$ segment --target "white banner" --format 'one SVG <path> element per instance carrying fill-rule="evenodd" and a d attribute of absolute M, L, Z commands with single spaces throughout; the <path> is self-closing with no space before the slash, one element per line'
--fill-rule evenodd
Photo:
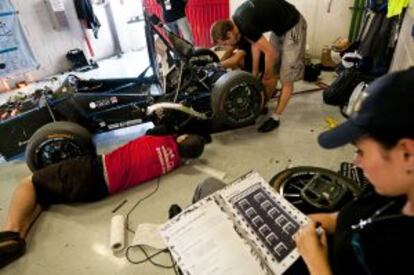
<path fill-rule="evenodd" d="M 17 16 L 17 13 L 10 1 L 6 0 L 0 0 L 0 77 L 2 77 L 25 72 L 35 69 L 39 66 L 33 55 L 33 54 L 28 44 Z"/>

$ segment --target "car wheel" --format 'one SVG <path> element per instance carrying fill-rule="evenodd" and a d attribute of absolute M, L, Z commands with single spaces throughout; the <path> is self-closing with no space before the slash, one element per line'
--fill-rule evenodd
<path fill-rule="evenodd" d="M 190 61 L 193 65 L 204 66 L 211 63 L 216 63 L 220 61 L 219 58 L 215 52 L 207 48 L 195 48 L 193 52 Z"/>
<path fill-rule="evenodd" d="M 300 166 L 284 170 L 277 174 L 270 180 L 269 184 L 286 199 L 306 214 L 317 212 L 329 212 L 339 210 L 342 206 L 360 193 L 361 189 L 356 183 L 349 179 L 341 176 L 337 173 L 331 170 L 317 167 L 304 166 Z"/>
<path fill-rule="evenodd" d="M 31 171 L 35 171 L 66 159 L 89 154 L 96 154 L 96 149 L 89 131 L 76 123 L 62 121 L 47 124 L 40 128 L 33 134 L 28 143 L 25 154 L 26 158 L 26 163 Z"/>
<path fill-rule="evenodd" d="M 254 123 L 256 119 L 260 114 L 265 102 L 265 93 L 262 84 L 250 73 L 242 71 L 232 71 L 224 74 L 214 83 L 211 96 L 211 105 L 213 113 L 213 124 L 215 127 L 226 128 L 235 128 L 245 126 Z"/>

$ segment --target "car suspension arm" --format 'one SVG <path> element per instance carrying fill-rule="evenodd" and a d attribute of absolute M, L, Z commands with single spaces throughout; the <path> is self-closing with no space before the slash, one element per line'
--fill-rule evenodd
<path fill-rule="evenodd" d="M 163 103 L 157 103 L 152 105 L 147 108 L 147 115 L 151 115 L 153 113 L 157 110 L 162 109 L 171 109 L 183 112 L 184 113 L 188 114 L 191 116 L 196 117 L 200 119 L 205 120 L 209 119 L 209 118 L 206 114 L 199 112 L 195 110 L 191 107 L 185 106 L 181 104 L 177 103 L 165 102 L 161 102 Z"/>

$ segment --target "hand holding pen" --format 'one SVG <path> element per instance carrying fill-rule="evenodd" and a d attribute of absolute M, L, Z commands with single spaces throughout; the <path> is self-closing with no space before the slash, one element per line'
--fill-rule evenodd
<path fill-rule="evenodd" d="M 299 252 L 308 267 L 311 274 L 331 274 L 328 259 L 328 251 L 327 236 L 320 223 L 310 221 L 308 224 L 302 227 L 297 231 L 293 237 Z"/>

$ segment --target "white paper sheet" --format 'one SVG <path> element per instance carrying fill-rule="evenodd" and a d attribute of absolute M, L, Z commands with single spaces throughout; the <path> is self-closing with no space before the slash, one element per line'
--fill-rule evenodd
<path fill-rule="evenodd" d="M 202 205 L 194 212 L 190 211 L 180 217 L 179 222 L 171 222 L 166 225 L 161 226 L 160 230 L 161 234 L 166 240 L 168 244 L 174 244 L 169 248 L 178 261 L 182 270 L 190 274 L 205 275 L 238 275 L 265 274 L 264 270 L 260 267 L 260 263 L 252 255 L 250 251 L 252 249 L 238 235 L 235 231 L 232 223 L 213 200 L 211 200 Z M 220 236 L 219 240 L 216 236 Z"/>
<path fill-rule="evenodd" d="M 165 249 L 167 247 L 162 238 L 158 230 L 159 224 L 153 224 L 147 223 L 145 224 L 139 224 L 136 229 L 133 241 L 132 240 L 131 246 L 139 245 L 143 245 L 151 247 L 156 249 L 161 250 Z"/>
<path fill-rule="evenodd" d="M 300 227 L 308 222 L 308 218 L 291 204 L 273 190 L 260 175 L 255 172 L 250 172 L 220 192 L 221 197 L 224 199 L 226 205 L 230 208 L 239 227 L 245 232 L 245 236 L 253 242 L 268 265 L 274 274 L 282 274 L 292 264 L 299 258 L 299 254 L 293 241 L 292 237 Z"/>

